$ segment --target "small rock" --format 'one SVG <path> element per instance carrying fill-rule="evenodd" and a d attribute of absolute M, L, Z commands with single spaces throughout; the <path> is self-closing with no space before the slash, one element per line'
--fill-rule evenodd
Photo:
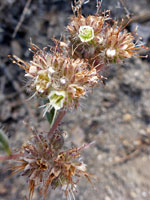
<path fill-rule="evenodd" d="M 137 196 L 137 194 L 135 192 L 131 192 L 130 194 L 132 198 L 136 198 Z"/>
<path fill-rule="evenodd" d="M 127 122 L 131 121 L 132 117 L 129 113 L 126 113 L 123 117 L 123 121 L 126 122 Z"/>
<path fill-rule="evenodd" d="M 106 195 L 105 200 L 111 200 L 111 199 L 108 195 L 107 197 Z"/>

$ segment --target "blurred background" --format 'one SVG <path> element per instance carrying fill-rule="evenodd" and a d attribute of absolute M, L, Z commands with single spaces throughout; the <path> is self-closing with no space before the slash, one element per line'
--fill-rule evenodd
<path fill-rule="evenodd" d="M 96 143 L 83 151 L 83 159 L 87 163 L 89 172 L 95 174 L 96 178 L 95 183 L 95 190 L 86 180 L 82 180 L 79 188 L 79 192 L 76 196 L 77 200 L 150 200 L 150 58 L 137 58 L 131 59 L 120 65 L 113 65 L 103 73 L 108 79 L 105 85 L 101 85 L 92 92 L 86 99 L 82 101 L 82 109 L 68 113 L 64 119 L 62 124 L 64 131 L 68 132 L 66 140 L 74 142 L 77 146 L 94 141 Z M 30 43 L 30 39 L 41 48 L 52 44 L 51 39 L 54 35 L 59 40 L 66 31 L 65 27 L 68 23 L 72 13 L 70 0 L 0 0 L 0 124 L 8 135 L 11 147 L 17 148 L 30 138 L 30 132 L 23 122 L 24 121 L 34 126 L 40 131 L 48 131 L 49 126 L 45 119 L 43 119 L 39 100 L 35 99 L 27 100 L 31 95 L 30 91 L 26 90 L 26 81 L 24 77 L 24 71 L 11 62 L 8 58 L 8 54 L 13 54 L 27 61 L 31 60 L 32 56 L 28 50 Z M 146 46 L 150 46 L 150 0 L 103 0 L 102 7 L 102 11 L 110 9 L 112 17 L 117 20 L 126 19 L 130 16 L 132 20 L 127 27 L 128 31 L 133 31 L 138 24 L 138 34 L 143 37 L 143 41 Z M 20 200 L 24 199 L 28 192 L 26 179 L 18 175 L 11 177 L 8 168 L 8 162 L 0 163 L 0 200 Z M 90 0 L 88 4 L 83 5 L 83 14 L 86 16 L 90 14 L 94 14 L 96 10 L 96 0 Z M 50 191 L 50 196 L 46 199 L 57 200 L 63 199 L 59 190 L 54 191 Z M 36 191 L 33 198 L 35 200 L 40 199 L 38 191 Z M 142 51 L 141 55 L 150 54 L 150 51 Z"/>

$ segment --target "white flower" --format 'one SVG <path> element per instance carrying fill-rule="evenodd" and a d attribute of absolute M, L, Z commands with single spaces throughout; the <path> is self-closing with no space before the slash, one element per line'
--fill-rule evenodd
<path fill-rule="evenodd" d="M 55 109 L 54 118 L 55 119 L 57 111 L 62 108 L 63 108 L 66 96 L 66 92 L 64 91 L 52 91 L 48 96 L 49 102 L 39 107 L 42 107 L 40 108 L 45 107 L 43 115 L 44 117 L 46 113 L 51 111 L 52 107 L 53 108 Z"/>
<path fill-rule="evenodd" d="M 79 31 L 79 37 L 82 42 L 87 42 L 91 41 L 94 37 L 94 31 L 92 27 L 88 26 L 80 26 Z"/>
<path fill-rule="evenodd" d="M 58 110 L 62 108 L 63 108 L 65 100 L 66 94 L 66 92 L 64 91 L 52 91 L 52 93 L 51 91 L 48 97 L 48 98 L 50 102 L 51 107 L 53 107 L 56 109 L 54 110 Z"/>
<path fill-rule="evenodd" d="M 106 51 L 106 55 L 110 58 L 113 58 L 116 54 L 116 50 L 114 49 L 109 49 Z"/>

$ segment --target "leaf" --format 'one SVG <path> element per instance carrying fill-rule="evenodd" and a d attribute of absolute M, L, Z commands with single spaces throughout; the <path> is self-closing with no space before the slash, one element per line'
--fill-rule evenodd
<path fill-rule="evenodd" d="M 4 133 L 2 129 L 0 129 L 0 150 L 6 151 L 5 152 L 9 155 L 11 155 L 11 152 L 9 146 L 8 139 Z"/>
<path fill-rule="evenodd" d="M 51 127 L 53 125 L 56 115 L 57 109 L 56 111 L 54 107 L 49 111 L 51 112 L 47 112 L 46 115 L 48 121 Z"/>

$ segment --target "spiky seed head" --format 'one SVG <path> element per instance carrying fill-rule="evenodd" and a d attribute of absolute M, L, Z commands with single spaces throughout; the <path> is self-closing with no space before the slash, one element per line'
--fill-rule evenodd
<path fill-rule="evenodd" d="M 47 52 L 36 47 L 36 51 L 34 53 L 33 60 L 27 63 L 20 59 L 16 57 L 14 58 L 19 62 L 17 62 L 20 67 L 22 61 L 22 63 L 26 72 L 26 76 L 28 76 L 31 80 L 31 87 L 35 92 L 38 95 L 48 100 L 48 102 L 42 107 L 45 107 L 44 115 L 48 111 L 55 107 L 55 110 L 59 110 L 64 108 L 67 109 L 71 107 L 77 106 L 80 98 L 81 98 L 89 91 L 91 87 L 95 86 L 98 82 L 98 75 L 95 69 L 89 67 L 88 63 L 84 62 L 84 60 L 78 59 L 73 59 L 62 54 L 56 51 L 52 52 Z M 93 69 L 95 71 L 93 74 Z M 34 49 L 35 51 L 35 46 Z"/>
<path fill-rule="evenodd" d="M 19 172 L 28 179 L 29 187 L 29 199 L 31 199 L 34 192 L 35 188 L 40 188 L 42 196 L 46 197 L 49 189 L 52 188 L 52 189 L 61 188 L 65 194 L 68 199 L 71 191 L 71 195 L 75 190 L 79 177 L 83 176 L 89 179 L 90 175 L 86 171 L 86 166 L 81 160 L 80 152 L 79 152 L 81 148 L 75 148 L 67 149 L 63 150 L 64 141 L 63 136 L 59 130 L 58 130 L 48 139 L 45 134 L 39 134 L 34 131 L 32 137 L 29 142 L 23 145 L 21 149 L 20 148 L 21 156 L 17 160 L 18 164 L 13 168 L 15 173 Z"/>

